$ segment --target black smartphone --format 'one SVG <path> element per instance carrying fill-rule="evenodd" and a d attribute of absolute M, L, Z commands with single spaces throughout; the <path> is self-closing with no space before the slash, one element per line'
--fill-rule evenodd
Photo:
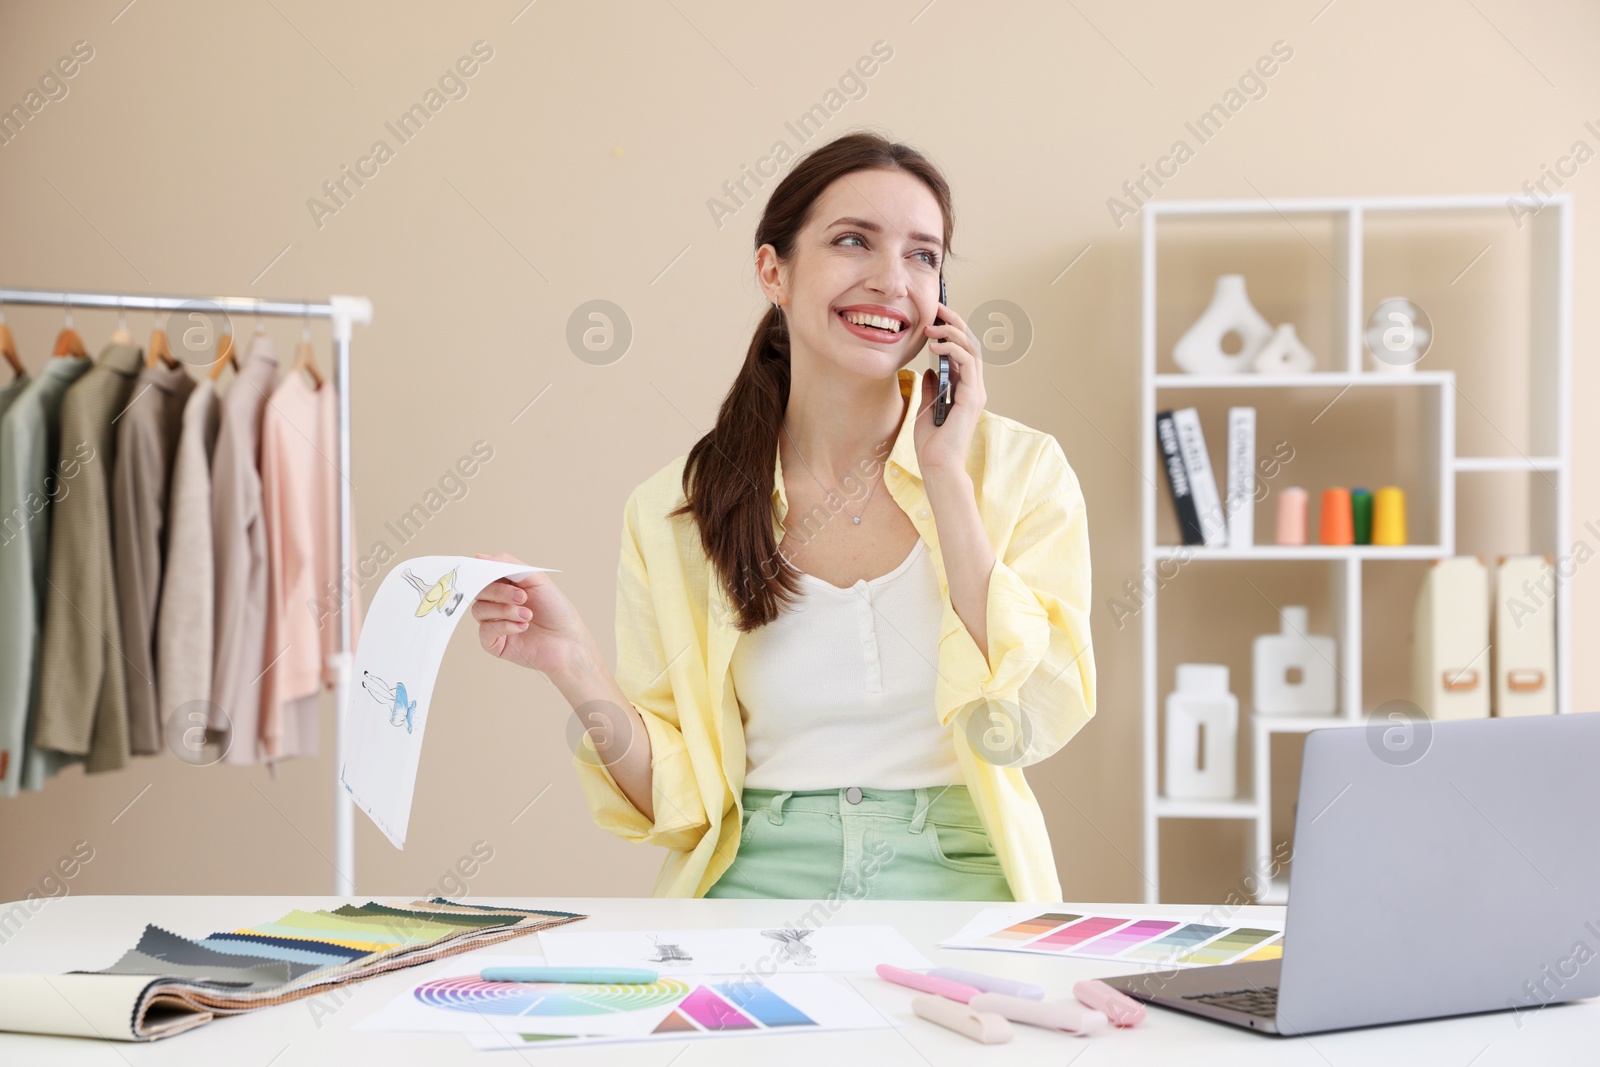
<path fill-rule="evenodd" d="M 935 425 L 942 425 L 954 403 L 954 385 L 950 379 L 950 363 L 948 355 L 940 354 L 938 358 L 938 383 L 934 402 L 933 421 Z M 939 300 L 940 304 L 947 304 L 946 282 L 941 272 Z M 935 324 L 942 324 L 943 320 L 936 313 Z"/>

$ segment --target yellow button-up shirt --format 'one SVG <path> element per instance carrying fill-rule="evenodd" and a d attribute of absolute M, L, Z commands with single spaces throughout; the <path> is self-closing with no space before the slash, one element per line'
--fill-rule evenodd
<path fill-rule="evenodd" d="M 967 787 L 1017 901 L 1059 902 L 1061 891 L 1046 824 L 1022 769 L 1057 752 L 1094 715 L 1096 674 L 1090 635 L 1090 561 L 1085 504 L 1078 481 L 1055 437 L 986 410 L 980 413 L 967 460 L 983 524 L 997 557 L 989 579 L 986 615 L 989 654 L 986 658 L 952 606 L 934 518 L 919 471 L 914 442 L 916 372 L 902 368 L 897 377 L 908 406 L 885 466 L 886 488 L 931 549 L 943 600 L 933 713 L 951 737 Z M 729 663 L 739 634 L 734 607 L 705 554 L 692 516 L 665 517 L 682 502 L 684 455 L 635 488 L 625 506 L 617 591 L 617 681 L 645 723 L 651 749 L 653 822 L 629 802 L 584 734 L 573 762 L 596 824 L 631 843 L 663 845 L 669 851 L 652 889 L 655 896 L 702 897 L 731 864 L 739 846 L 746 758 L 742 721 Z M 775 535 L 781 543 L 787 506 L 780 460 L 775 461 L 772 496 Z"/>

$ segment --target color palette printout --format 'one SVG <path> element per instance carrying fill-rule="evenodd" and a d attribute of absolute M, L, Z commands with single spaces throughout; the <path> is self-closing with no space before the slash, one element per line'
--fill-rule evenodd
<path fill-rule="evenodd" d="M 547 958 L 475 955 L 461 958 L 355 1025 L 361 1030 L 453 1032 L 465 1035 L 476 1046 L 483 1049 L 732 1036 L 886 1028 L 893 1025 L 849 984 L 826 974 L 775 974 L 765 978 L 704 974 L 664 974 L 654 983 L 633 984 L 485 982 L 478 977 L 483 967 L 549 965 Z"/>
<path fill-rule="evenodd" d="M 1199 921 L 1169 916 L 1128 916 L 1069 909 L 1044 912 L 986 908 L 954 936 L 940 942 L 941 947 L 997 950 L 1102 959 L 1170 967 L 1188 967 L 1282 958 L 1282 926 L 1277 921 L 1230 924 L 1223 920 Z"/>

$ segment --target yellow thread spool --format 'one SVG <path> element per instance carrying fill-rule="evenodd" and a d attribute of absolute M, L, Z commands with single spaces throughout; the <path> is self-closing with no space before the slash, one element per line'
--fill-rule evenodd
<path fill-rule="evenodd" d="M 1394 486 L 1384 486 L 1374 496 L 1371 544 L 1376 545 L 1398 546 L 1407 544 L 1407 535 L 1404 490 Z"/>

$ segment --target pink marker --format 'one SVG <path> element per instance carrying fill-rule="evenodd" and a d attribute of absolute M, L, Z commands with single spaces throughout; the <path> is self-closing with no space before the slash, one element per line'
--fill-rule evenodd
<path fill-rule="evenodd" d="M 881 963 L 876 968 L 876 973 L 885 980 L 924 992 L 944 997 L 965 1004 L 982 991 L 972 986 Z"/>
<path fill-rule="evenodd" d="M 1114 1026 L 1127 1028 L 1138 1025 L 1146 1017 L 1146 1009 L 1139 1001 L 1099 980 L 1083 980 L 1075 984 L 1073 991 L 1076 998 L 1083 1004 L 1104 1014 Z"/>

